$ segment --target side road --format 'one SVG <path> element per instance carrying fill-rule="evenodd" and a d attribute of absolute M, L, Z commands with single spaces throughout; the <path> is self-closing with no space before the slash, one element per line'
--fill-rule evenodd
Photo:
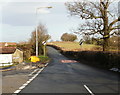
<path fill-rule="evenodd" d="M 10 70 L 12 71 L 8 71 L 2 72 L 2 93 L 12 93 L 17 89 L 30 78 L 28 76 L 29 74 L 32 70 L 23 70 L 25 71 L 21 70 Z"/>
<path fill-rule="evenodd" d="M 41 68 L 37 68 L 31 69 L 29 67 L 29 70 L 27 66 L 27 69 L 23 70 L 24 69 L 15 69 L 11 70 L 13 69 L 9 70 L 5 70 L 7 71 L 2 72 L 2 93 L 14 93 L 15 91 L 19 89 L 19 87 L 20 87 L 25 83 L 38 72 L 38 70 L 42 68 L 41 66 Z M 33 65 L 31 68 L 34 67 Z"/>

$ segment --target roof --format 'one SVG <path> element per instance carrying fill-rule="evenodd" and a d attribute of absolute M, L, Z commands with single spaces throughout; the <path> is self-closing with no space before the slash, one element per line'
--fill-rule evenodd
<path fill-rule="evenodd" d="M 15 52 L 16 48 L 17 47 L 0 47 L 0 54 L 11 54 Z"/>
<path fill-rule="evenodd" d="M 12 46 L 16 46 L 17 44 L 16 43 L 8 42 L 0 42 L 0 47 Z"/>

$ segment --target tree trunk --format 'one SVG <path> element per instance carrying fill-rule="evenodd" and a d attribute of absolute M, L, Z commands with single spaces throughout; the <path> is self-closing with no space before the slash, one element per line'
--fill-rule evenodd
<path fill-rule="evenodd" d="M 104 26 L 103 33 L 104 31 L 103 40 L 104 40 L 103 45 L 103 51 L 109 51 L 109 36 L 108 25 L 108 21 L 107 10 L 107 6 L 108 5 L 104 6 L 104 11 L 103 18 Z"/>
<path fill-rule="evenodd" d="M 109 37 L 107 38 L 105 38 L 103 44 L 103 51 L 109 51 Z"/>

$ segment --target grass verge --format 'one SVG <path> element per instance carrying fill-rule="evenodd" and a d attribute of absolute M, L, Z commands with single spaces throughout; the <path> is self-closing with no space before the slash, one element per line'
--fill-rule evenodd
<path fill-rule="evenodd" d="M 51 43 L 47 43 L 47 45 L 52 45 L 56 46 L 60 48 L 64 51 L 102 51 L 102 47 L 97 45 L 89 44 L 85 44 L 79 45 L 79 43 L 77 42 L 53 42 Z"/>
<path fill-rule="evenodd" d="M 49 62 L 50 58 L 47 56 L 38 56 L 40 59 L 41 64 L 42 63 L 46 63 Z"/>

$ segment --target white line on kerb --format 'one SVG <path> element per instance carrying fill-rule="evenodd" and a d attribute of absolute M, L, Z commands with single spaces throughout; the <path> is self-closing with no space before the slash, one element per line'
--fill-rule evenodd
<path fill-rule="evenodd" d="M 91 95 L 96 95 L 94 94 L 93 93 L 85 84 L 84 86 Z"/>

